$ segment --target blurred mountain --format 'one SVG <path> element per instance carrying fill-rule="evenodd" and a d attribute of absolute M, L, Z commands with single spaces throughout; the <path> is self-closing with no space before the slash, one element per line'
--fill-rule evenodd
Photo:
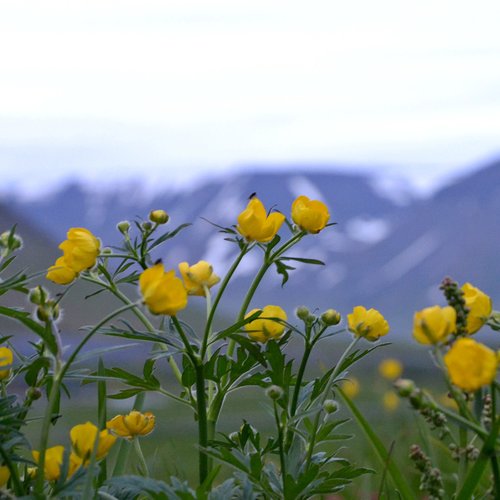
<path fill-rule="evenodd" d="M 426 199 L 413 198 L 404 186 L 395 191 L 385 191 L 379 179 L 358 175 L 309 171 L 305 166 L 302 172 L 240 174 L 209 182 L 189 190 L 172 192 L 168 190 L 153 196 L 144 194 L 138 185 L 123 186 L 113 191 L 96 191 L 74 184 L 40 200 L 9 199 L 9 207 L 54 241 L 53 248 L 63 239 L 68 227 L 85 226 L 100 237 L 105 245 L 118 244 L 121 236 L 115 227 L 118 221 L 139 217 L 146 219 L 150 209 L 164 208 L 170 215 L 169 229 L 187 221 L 193 224 L 167 243 L 159 255 L 170 268 L 185 260 L 192 263 L 202 258 L 211 262 L 220 275 L 228 268 L 236 252 L 235 246 L 225 241 L 223 235 L 205 219 L 222 226 L 234 225 L 238 213 L 245 207 L 249 195 L 256 192 L 267 208 L 273 207 L 288 215 L 293 198 L 301 194 L 324 200 L 330 208 L 332 220 L 338 223 L 317 235 L 309 235 L 288 255 L 315 258 L 325 261 L 326 267 L 298 264 L 284 288 L 280 286 L 282 278 L 273 271 L 266 277 L 252 307 L 262 306 L 268 303 L 284 304 L 291 313 L 295 306 L 303 304 L 321 310 L 331 306 L 346 314 L 356 304 L 379 308 L 388 318 L 397 334 L 403 337 L 410 335 L 413 311 L 441 301 L 438 285 L 447 274 L 460 282 L 470 281 L 491 295 L 498 305 L 500 298 L 498 251 L 500 244 L 499 218 L 500 208 L 500 161 L 458 180 Z M 260 253 L 254 252 L 245 259 L 223 304 L 228 312 L 237 307 L 260 263 Z M 285 227 L 281 232 L 284 239 L 287 235 Z"/>

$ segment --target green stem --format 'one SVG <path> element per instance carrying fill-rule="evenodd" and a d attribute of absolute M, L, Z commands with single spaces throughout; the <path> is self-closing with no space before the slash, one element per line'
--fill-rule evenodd
<path fill-rule="evenodd" d="M 203 366 L 198 364 L 195 369 L 196 371 L 196 386 L 198 419 L 199 441 L 199 481 L 200 485 L 203 484 L 208 474 L 208 457 L 206 453 L 206 449 L 208 445 L 207 409 L 206 407 L 205 388 L 205 380 L 203 370 Z"/>
<path fill-rule="evenodd" d="M 52 417 L 52 413 L 60 391 L 60 387 L 65 374 L 81 350 L 92 337 L 105 323 L 124 312 L 136 306 L 136 304 L 128 304 L 116 310 L 108 315 L 95 326 L 90 331 L 84 338 L 70 356 L 67 361 L 61 367 L 60 372 L 54 375 L 48 403 L 43 420 L 41 433 L 37 479 L 36 481 L 35 490 L 37 494 L 42 495 L 43 491 L 45 475 L 44 467 L 45 463 L 45 455 L 47 447 Z"/>
<path fill-rule="evenodd" d="M 323 391 L 320 405 L 322 406 L 329 395 L 331 387 L 339 373 L 345 359 L 360 339 L 362 337 L 355 336 L 342 355 L 331 374 L 326 386 Z M 306 461 L 306 469 L 308 469 L 310 465 L 315 444 L 322 408 L 320 407 L 317 411 L 311 434 L 311 443 L 310 441 Z"/>
<path fill-rule="evenodd" d="M 141 468 L 141 474 L 144 476 L 148 477 L 150 476 L 148 467 L 141 447 L 140 442 L 138 437 L 136 437 L 132 439 L 133 443 L 134 449 L 139 459 Z"/>
<path fill-rule="evenodd" d="M 286 463 L 284 445 L 283 428 L 279 416 L 276 401 L 273 401 L 274 415 L 278 432 L 278 438 L 280 461 L 283 492 L 283 498 L 287 499 L 286 482 L 286 477 L 287 473 L 286 468 Z"/>
<path fill-rule="evenodd" d="M 250 249 L 250 245 L 245 244 L 226 274 L 221 284 L 208 314 L 207 320 L 204 332 L 201 354 L 202 359 L 204 358 L 216 310 L 229 282 L 240 263 L 243 258 Z"/>
<path fill-rule="evenodd" d="M 305 347 L 304 354 L 301 361 L 297 375 L 297 379 L 295 385 L 290 410 L 290 416 L 292 417 L 295 415 L 296 411 L 301 387 L 304 374 L 308 360 L 312 351 L 313 345 L 306 341 Z"/>

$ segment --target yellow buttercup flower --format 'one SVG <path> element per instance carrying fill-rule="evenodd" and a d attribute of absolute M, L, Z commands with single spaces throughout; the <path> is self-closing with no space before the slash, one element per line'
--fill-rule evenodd
<path fill-rule="evenodd" d="M 140 290 L 143 297 L 144 301 L 152 313 L 174 316 L 181 310 L 187 306 L 188 295 L 181 279 L 175 276 L 175 272 L 173 270 L 165 272 L 163 264 L 159 263 L 150 268 L 146 269 L 140 276 L 139 281 Z"/>
<path fill-rule="evenodd" d="M 46 449 L 45 455 L 44 470 L 44 475 L 47 480 L 52 481 L 59 479 L 61 471 L 61 467 L 63 460 L 64 450 L 64 446 L 54 446 Z M 33 450 L 32 454 L 34 461 L 38 463 L 40 456 L 40 452 Z"/>
<path fill-rule="evenodd" d="M 293 220 L 301 229 L 311 233 L 318 233 L 325 227 L 329 220 L 330 216 L 327 206 L 322 202 L 318 200 L 311 200 L 305 196 L 298 196 L 292 204 L 291 215 Z"/>
<path fill-rule="evenodd" d="M 100 241 L 88 230 L 84 228 L 71 228 L 67 234 L 67 239 L 58 246 L 64 252 L 64 260 L 67 266 L 72 269 L 77 273 L 94 266 L 100 250 Z"/>
<path fill-rule="evenodd" d="M 151 222 L 158 224 L 164 224 L 168 222 L 169 218 L 168 214 L 163 210 L 159 209 L 157 210 L 152 210 L 149 215 L 149 218 Z"/>
<path fill-rule="evenodd" d="M 401 362 L 396 359 L 391 358 L 387 358 L 382 361 L 379 365 L 378 369 L 381 376 L 389 380 L 394 380 L 400 377 L 402 373 L 403 369 Z"/>
<path fill-rule="evenodd" d="M 8 467 L 4 465 L 0 467 L 0 488 L 1 488 L 6 485 L 10 477 L 10 471 Z"/>
<path fill-rule="evenodd" d="M 340 388 L 345 394 L 348 398 L 352 399 L 358 395 L 360 391 L 360 384 L 357 378 L 352 377 L 349 379 L 343 380 L 340 384 Z"/>
<path fill-rule="evenodd" d="M 348 325 L 349 330 L 356 336 L 363 337 L 370 341 L 375 341 L 382 336 L 386 335 L 389 331 L 389 324 L 378 310 L 372 308 L 368 310 L 362 306 L 355 306 L 353 312 L 347 315 Z"/>
<path fill-rule="evenodd" d="M 497 370 L 498 362 L 497 356 L 495 352 L 486 346 L 470 338 L 459 338 L 444 356 L 444 361 L 453 384 L 465 391 L 475 391 L 485 385 L 489 385 L 495 379 Z"/>
<path fill-rule="evenodd" d="M 12 350 L 7 347 L 0 347 L 0 367 L 12 366 L 13 361 L 13 354 Z M 0 370 L 0 381 L 6 379 L 10 374 L 10 368 L 5 370 Z"/>
<path fill-rule="evenodd" d="M 67 265 L 64 256 L 60 256 L 56 261 L 54 266 L 49 267 L 46 278 L 53 282 L 57 284 L 65 285 L 71 283 L 76 277 L 77 273 L 71 268 Z"/>
<path fill-rule="evenodd" d="M 423 344 L 434 344 L 446 341 L 449 336 L 456 330 L 456 312 L 454 308 L 450 306 L 441 307 L 436 305 L 416 312 L 414 316 L 413 335 L 417 341 Z"/>
<path fill-rule="evenodd" d="M 386 391 L 383 396 L 383 400 L 382 400 L 384 408 L 390 412 L 395 411 L 398 407 L 400 403 L 400 400 L 397 394 L 393 391 Z"/>
<path fill-rule="evenodd" d="M 262 314 L 256 319 L 246 324 L 245 329 L 249 337 L 253 340 L 264 343 L 271 339 L 279 339 L 285 330 L 285 325 L 274 318 L 284 321 L 288 320 L 285 312 L 281 307 L 273 305 L 268 305 L 261 309 L 254 309 L 247 313 L 245 317 L 249 317 L 257 311 L 262 310 Z"/>
<path fill-rule="evenodd" d="M 114 434 L 120 437 L 131 439 L 139 435 L 143 436 L 151 433 L 155 425 L 155 416 L 150 412 L 142 413 L 134 410 L 127 415 L 118 415 L 106 423 L 106 427 Z"/>
<path fill-rule="evenodd" d="M 89 421 L 84 424 L 80 424 L 73 427 L 70 432 L 70 436 L 74 453 L 82 460 L 86 461 L 90 459 L 96 439 L 98 439 L 96 454 L 96 460 L 99 460 L 105 457 L 115 442 L 117 438 L 106 429 L 99 432 L 97 427 Z"/>
<path fill-rule="evenodd" d="M 467 317 L 467 322 L 466 326 L 468 334 L 476 333 L 484 324 L 492 313 L 492 302 L 491 298 L 479 289 L 469 283 L 465 283 L 461 289 L 464 294 L 464 298 L 466 306 L 469 310 Z"/>
<path fill-rule="evenodd" d="M 237 220 L 238 221 L 237 230 L 246 240 L 264 243 L 271 241 L 279 230 L 285 219 L 283 214 L 276 212 L 267 215 L 264 205 L 257 197 L 253 197 L 249 202 L 245 210 L 240 213 Z"/>
<path fill-rule="evenodd" d="M 186 262 L 180 263 L 178 267 L 183 279 L 185 287 L 189 295 L 194 295 L 205 296 L 205 287 L 210 288 L 220 281 L 220 277 L 214 273 L 212 265 L 205 261 L 199 261 L 199 262 L 191 266 Z"/>

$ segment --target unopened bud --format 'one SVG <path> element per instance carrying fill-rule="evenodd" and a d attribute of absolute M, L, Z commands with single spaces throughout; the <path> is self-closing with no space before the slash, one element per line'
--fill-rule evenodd
<path fill-rule="evenodd" d="M 111 255 L 113 253 L 111 248 L 107 247 L 106 247 L 102 249 L 101 254 L 104 255 Z"/>
<path fill-rule="evenodd" d="M 168 214 L 163 210 L 154 210 L 150 212 L 149 217 L 150 221 L 157 224 L 164 224 L 168 222 L 169 218 Z"/>
<path fill-rule="evenodd" d="M 28 298 L 31 303 L 36 305 L 40 305 L 45 302 L 45 300 L 48 294 L 42 286 L 38 286 L 31 289 L 30 289 L 29 293 Z"/>
<path fill-rule="evenodd" d="M 239 434 L 236 432 L 231 432 L 228 436 L 228 437 L 232 442 L 237 444 L 239 440 Z"/>
<path fill-rule="evenodd" d="M 283 394 L 283 389 L 280 387 L 276 385 L 272 385 L 266 389 L 266 396 L 273 400 L 276 400 L 281 398 Z"/>
<path fill-rule="evenodd" d="M 324 312 L 321 316 L 321 318 L 324 324 L 330 326 L 338 325 L 339 324 L 341 320 L 341 316 L 339 312 L 333 309 L 328 309 L 328 310 Z"/>
<path fill-rule="evenodd" d="M 0 247 L 5 247 L 8 251 L 12 252 L 22 247 L 23 241 L 21 237 L 10 231 L 4 231 L 0 236 Z"/>
<path fill-rule="evenodd" d="M 411 395 L 415 389 L 416 388 L 415 384 L 412 380 L 408 379 L 398 379 L 394 384 L 395 389 L 398 391 L 399 395 L 403 397 L 407 397 Z"/>
<path fill-rule="evenodd" d="M 146 221 L 141 224 L 142 228 L 146 231 L 150 231 L 152 228 L 153 227 L 151 222 L 147 221 Z"/>
<path fill-rule="evenodd" d="M 297 308 L 295 311 L 296 316 L 303 321 L 307 321 L 310 316 L 310 312 L 308 308 L 305 306 L 299 306 L 301 307 L 297 307 Z"/>
<path fill-rule="evenodd" d="M 331 414 L 337 411 L 338 409 L 338 403 L 334 400 L 330 399 L 326 399 L 323 404 L 323 408 L 326 413 Z"/>
<path fill-rule="evenodd" d="M 34 401 L 40 399 L 42 396 L 42 392 L 39 388 L 35 387 L 31 387 L 27 389 L 26 394 L 26 398 L 29 400 Z"/>
<path fill-rule="evenodd" d="M 120 231 L 123 235 L 127 234 L 130 228 L 130 222 L 125 220 L 118 223 L 116 227 L 117 227 L 118 231 Z"/>

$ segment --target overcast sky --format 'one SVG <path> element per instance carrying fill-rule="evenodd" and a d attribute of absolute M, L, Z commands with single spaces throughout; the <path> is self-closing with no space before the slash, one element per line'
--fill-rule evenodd
<path fill-rule="evenodd" d="M 256 164 L 316 163 L 354 166 L 385 174 L 406 176 L 426 187 L 450 174 L 457 174 L 500 153 L 500 1 L 382 0 L 349 1 L 197 0 L 5 1 L 0 2 L 0 166 L 3 189 L 19 188 L 34 191 L 70 177 L 116 183 L 119 177 L 142 177 L 150 183 L 189 182 L 194 178 Z"/>

